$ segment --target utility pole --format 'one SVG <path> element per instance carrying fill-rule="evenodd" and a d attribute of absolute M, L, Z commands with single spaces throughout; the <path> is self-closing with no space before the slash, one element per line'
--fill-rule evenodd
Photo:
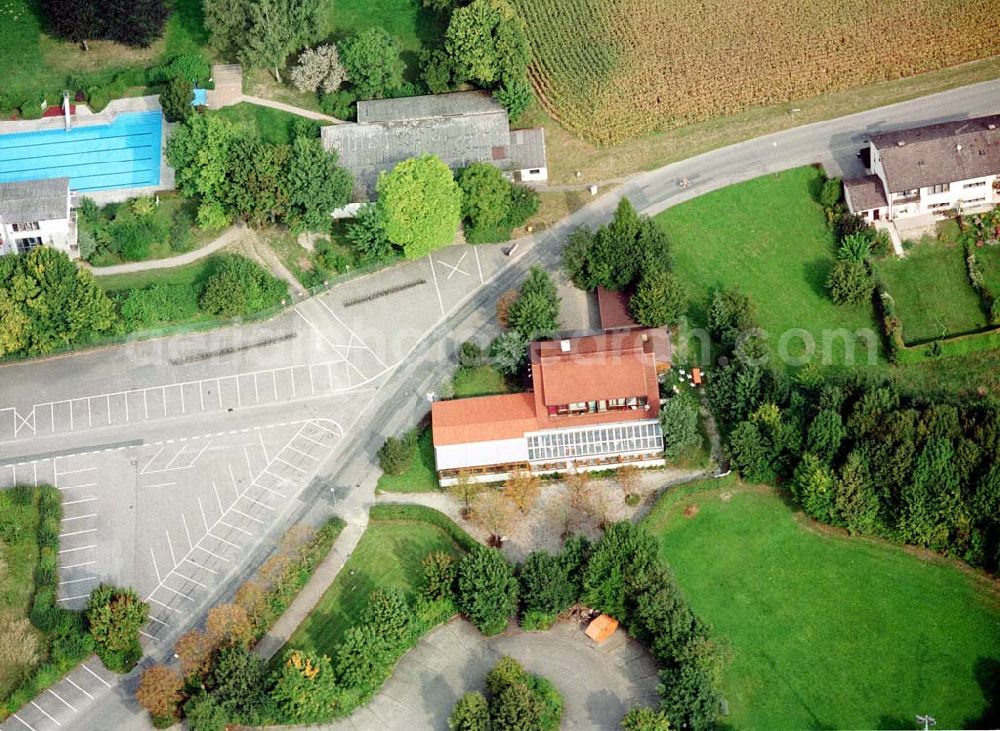
<path fill-rule="evenodd" d="M 917 714 L 916 719 L 917 723 L 923 725 L 923 731 L 929 731 L 932 727 L 936 726 L 936 720 L 932 716 L 928 715 L 921 715 Z"/>

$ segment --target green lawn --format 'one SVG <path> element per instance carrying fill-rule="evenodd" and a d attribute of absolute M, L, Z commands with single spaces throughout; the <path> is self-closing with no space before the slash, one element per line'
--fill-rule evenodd
<path fill-rule="evenodd" d="M 880 265 L 879 270 L 885 286 L 895 301 L 898 314 L 903 323 L 904 339 L 907 344 L 925 342 L 941 337 L 972 332 L 988 326 L 988 322 L 978 295 L 969 283 L 964 253 L 961 247 L 932 242 L 916 246 L 909 251 L 904 259 L 892 259 Z"/>
<path fill-rule="evenodd" d="M 378 490 L 389 492 L 421 492 L 436 491 L 440 489 L 436 474 L 432 436 L 430 428 L 425 428 L 418 436 L 417 445 L 413 461 L 409 469 L 401 475 L 395 476 L 383 474 L 379 479 L 377 486 Z"/>
<path fill-rule="evenodd" d="M 712 291 L 717 288 L 738 286 L 753 298 L 762 327 L 767 331 L 773 352 L 784 334 L 789 333 L 786 351 L 795 358 L 804 352 L 803 340 L 793 332 L 804 329 L 816 344 L 816 363 L 826 365 L 841 365 L 847 362 L 845 341 L 854 347 L 856 363 L 866 363 L 867 350 L 856 333 L 863 331 L 876 334 L 870 305 L 835 306 L 829 298 L 824 284 L 833 261 L 833 237 L 826 224 L 824 212 L 812 196 L 822 177 L 814 167 L 803 167 L 775 175 L 769 175 L 713 192 L 664 211 L 655 218 L 670 237 L 676 273 L 687 286 L 692 302 L 692 317 L 696 325 L 704 325 Z M 829 344 L 830 358 L 823 358 L 824 342 Z"/>
<path fill-rule="evenodd" d="M 140 288 L 159 283 L 170 284 L 190 284 L 200 289 L 214 264 L 214 257 L 209 257 L 187 265 L 164 269 L 143 271 L 134 273 L 109 275 L 96 277 L 97 283 L 108 293 L 118 292 L 124 290 Z"/>
<path fill-rule="evenodd" d="M 289 144 L 292 139 L 292 125 L 297 121 L 305 118 L 288 112 L 243 102 L 226 108 L 209 112 L 210 114 L 224 118 L 249 131 L 257 131 L 264 142 L 276 144 Z"/>
<path fill-rule="evenodd" d="M 995 298 L 1000 299 L 1000 246 L 996 245 L 992 245 L 974 249 L 975 255 L 983 270 L 985 280 L 988 288 Z"/>
<path fill-rule="evenodd" d="M 37 507 L 33 500 L 21 505 L 15 498 L 15 490 L 0 490 L 0 583 L 0 633 L 5 632 L 9 624 L 27 617 L 35 588 L 34 572 L 38 559 L 38 546 L 36 538 L 36 528 L 39 518 Z M 0 665 L 0 699 L 5 699 L 30 667 L 20 666 L 6 663 Z"/>
<path fill-rule="evenodd" d="M 3 71 L 3 90 L 19 93 L 44 93 L 57 103 L 68 76 L 84 77 L 87 86 L 108 82 L 117 72 L 144 69 L 178 54 L 203 51 L 207 46 L 208 36 L 203 23 L 202 0 L 172 0 L 173 12 L 168 20 L 163 37 L 146 49 L 132 49 L 113 43 L 97 41 L 90 43 L 90 51 L 83 51 L 74 44 L 50 38 L 43 31 L 37 3 L 33 0 L 0 0 L 0 67 Z"/>
<path fill-rule="evenodd" d="M 834 537 L 806 528 L 775 493 L 744 487 L 733 479 L 723 484 L 733 497 L 723 501 L 716 482 L 691 487 L 662 499 L 645 522 L 661 538 L 661 554 L 670 564 L 696 613 L 731 642 L 733 661 L 723 680 L 730 713 L 724 724 L 735 729 L 912 728 L 915 713 L 929 713 L 937 719 L 938 728 L 962 728 L 982 717 L 987 707 L 983 684 L 995 684 L 1000 665 L 1000 600 L 987 584 L 937 560 L 925 561 L 898 548 L 858 538 Z M 693 518 L 682 515 L 690 504 L 699 509 Z"/>
<path fill-rule="evenodd" d="M 356 548 L 318 604 L 289 639 L 287 646 L 333 655 L 348 628 L 357 622 L 372 592 L 379 588 L 397 587 L 403 590 L 412 602 L 423 578 L 421 563 L 426 555 L 434 551 L 446 551 L 457 556 L 461 550 L 443 530 L 427 523 L 414 521 L 372 521 Z"/>
<path fill-rule="evenodd" d="M 396 38 L 400 45 L 402 57 L 407 67 L 407 78 L 415 78 L 418 70 L 418 57 L 423 47 L 435 47 L 441 44 L 445 27 L 440 16 L 424 8 L 421 0 L 329 0 L 319 26 L 330 36 L 338 41 L 361 30 L 372 27 L 380 27 Z"/>
<path fill-rule="evenodd" d="M 454 398 L 462 398 L 509 393 L 513 390 L 503 375 L 490 365 L 480 365 L 482 366 L 463 367 L 458 370 L 453 379 Z"/>

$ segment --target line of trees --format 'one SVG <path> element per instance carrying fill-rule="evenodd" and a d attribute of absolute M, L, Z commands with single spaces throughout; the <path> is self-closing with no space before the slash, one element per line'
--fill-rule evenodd
<path fill-rule="evenodd" d="M 714 408 L 728 433 L 728 451 L 734 467 L 749 481 L 783 485 L 799 506 L 814 519 L 860 533 L 937 550 L 993 572 L 1000 566 L 1000 470 L 994 458 L 1000 448 L 1000 408 L 994 401 L 952 396 L 917 396 L 906 393 L 889 381 L 865 379 L 861 374 L 834 381 L 809 370 L 792 377 L 762 363 L 763 345 L 750 336 L 757 324 L 749 298 L 736 291 L 715 293 L 709 313 L 709 329 L 728 362 L 715 372 L 708 389 Z"/>

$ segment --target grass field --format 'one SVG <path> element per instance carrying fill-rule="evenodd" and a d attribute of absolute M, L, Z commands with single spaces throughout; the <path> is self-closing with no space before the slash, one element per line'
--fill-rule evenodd
<path fill-rule="evenodd" d="M 402 57 L 406 65 L 408 78 L 415 78 L 418 70 L 418 57 L 422 49 L 428 46 L 435 47 L 441 44 L 445 27 L 440 16 L 425 8 L 420 0 L 338 0 L 325 3 L 325 13 L 319 24 L 331 38 L 338 41 L 361 30 L 372 27 L 382 27 L 399 42 Z"/>
<path fill-rule="evenodd" d="M 903 336 L 907 344 L 926 342 L 942 337 L 973 332 L 987 326 L 988 320 L 983 310 L 980 298 L 969 282 L 964 254 L 961 247 L 932 242 L 914 246 L 904 259 L 892 259 L 880 265 L 879 270 L 885 286 L 894 299 L 903 325 Z"/>
<path fill-rule="evenodd" d="M 377 486 L 378 490 L 389 492 L 421 492 L 436 491 L 440 489 L 436 473 L 431 429 L 427 428 L 419 433 L 413 461 L 409 469 L 401 475 L 395 476 L 383 474 L 379 479 Z"/>
<path fill-rule="evenodd" d="M 288 112 L 245 102 L 208 113 L 221 117 L 250 132 L 256 131 L 264 142 L 275 144 L 289 144 L 293 138 L 292 126 L 296 121 L 305 118 Z"/>
<path fill-rule="evenodd" d="M 202 52 L 207 46 L 209 36 L 203 26 L 202 0 L 172 0 L 173 11 L 167 23 L 164 36 L 146 49 L 134 49 L 104 41 L 91 41 L 89 51 L 83 51 L 75 44 L 50 38 L 43 32 L 36 1 L 32 0 L 0 0 L 0 67 L 3 71 L 3 90 L 18 93 L 47 93 L 56 101 L 69 75 L 89 77 L 88 85 L 110 79 L 115 73 L 127 70 L 143 69 L 180 53 Z"/>
<path fill-rule="evenodd" d="M 191 264 L 165 269 L 144 271 L 133 273 L 111 275 L 96 277 L 96 281 L 106 292 L 111 293 L 124 290 L 140 288 L 158 283 L 169 284 L 191 284 L 199 288 L 204 282 L 214 264 L 214 260 L 211 256 Z"/>
<path fill-rule="evenodd" d="M 784 335 L 786 352 L 797 359 L 805 352 L 803 329 L 816 344 L 815 363 L 823 365 L 844 365 L 850 361 L 848 354 L 853 347 L 856 363 L 867 364 L 867 342 L 878 342 L 869 305 L 835 306 L 829 298 L 824 284 L 833 259 L 833 236 L 826 225 L 824 213 L 811 194 L 821 178 L 818 170 L 809 166 L 723 188 L 665 211 L 655 218 L 670 236 L 675 270 L 687 287 L 692 300 L 692 319 L 696 325 L 704 325 L 712 291 L 717 288 L 738 286 L 753 298 L 762 327 L 767 331 L 772 352 L 778 353 Z M 871 336 L 856 336 L 867 331 Z"/>
<path fill-rule="evenodd" d="M 589 140 L 609 143 L 697 121 L 948 67 L 1000 53 L 1000 18 L 990 11 L 991 0 L 974 0 L 958 4 L 948 0 L 930 0 L 916 5 L 902 0 L 814 3 L 803 0 L 779 3 L 756 0 L 742 4 L 711 0 L 694 5 L 676 0 L 514 0 L 525 22 L 534 54 L 532 72 L 546 108 L 567 127 Z M 870 24 L 880 17 L 892 17 L 894 22 L 874 36 Z"/>
<path fill-rule="evenodd" d="M 35 587 L 34 572 L 38 559 L 38 546 L 36 540 L 36 527 L 39 519 L 37 507 L 33 502 L 23 505 L 14 499 L 14 490 L 0 490 L 0 637 L 8 635 L 10 625 L 15 622 L 26 621 Z M 34 663 L 25 665 L 12 662 L 9 658 L 0 664 L 0 698 L 5 698 L 24 676 L 34 667 Z M 8 657 L 9 648 L 4 647 L 4 658 Z M 34 634 L 33 628 L 29 631 Z"/>
<path fill-rule="evenodd" d="M 995 245 L 976 248 L 974 252 L 977 260 L 982 268 L 987 287 L 996 299 L 1000 299 L 1000 246 Z"/>
<path fill-rule="evenodd" d="M 378 588 L 400 587 L 412 601 L 423 578 L 421 562 L 429 552 L 445 551 L 457 556 L 461 550 L 444 531 L 427 523 L 412 521 L 372 521 L 356 548 L 318 604 L 289 639 L 287 646 L 332 655 L 349 627 L 356 623 L 372 592 Z"/>
<path fill-rule="evenodd" d="M 730 481 L 725 486 L 732 499 L 724 500 L 716 482 L 666 496 L 645 521 L 661 540 L 661 555 L 670 563 L 695 612 L 731 643 L 733 662 L 724 677 L 723 690 L 731 713 L 723 722 L 734 729 L 912 728 L 915 713 L 931 713 L 941 728 L 995 727 L 997 719 L 982 719 L 987 707 L 986 693 L 995 694 L 1000 664 L 1000 600 L 985 580 L 972 577 L 938 560 L 926 561 L 895 547 L 864 540 L 821 534 L 802 524 L 778 496 Z"/>
<path fill-rule="evenodd" d="M 462 398 L 509 393 L 512 390 L 503 375 L 490 365 L 469 367 L 462 367 L 456 373 L 453 380 L 454 397 Z"/>

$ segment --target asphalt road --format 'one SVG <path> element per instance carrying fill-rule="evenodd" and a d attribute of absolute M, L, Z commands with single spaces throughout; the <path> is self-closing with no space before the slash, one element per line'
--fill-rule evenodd
<path fill-rule="evenodd" d="M 428 411 L 427 398 L 453 371 L 458 344 L 469 338 L 488 340 L 495 331 L 493 316 L 497 296 L 517 284 L 533 263 L 555 272 L 564 236 L 577 225 L 596 226 L 608 220 L 619 200 L 627 195 L 641 212 L 653 213 L 707 192 L 761 175 L 817 162 L 835 175 L 860 173 L 857 151 L 871 132 L 1000 111 L 1000 81 L 992 81 L 755 139 L 638 175 L 548 230 L 520 241 L 513 257 L 506 257 L 500 247 L 456 247 L 427 258 L 346 284 L 267 323 L 0 368 L 0 484 L 59 476 L 68 493 L 109 508 L 79 513 L 79 522 L 94 521 L 94 532 L 65 537 L 81 556 L 93 554 L 95 576 L 129 579 L 152 589 L 152 596 L 177 611 L 160 606 L 167 629 L 149 632 L 147 651 L 154 659 L 166 656 L 172 638 L 196 621 L 208 606 L 227 597 L 293 521 L 317 521 L 335 511 L 358 523 L 372 501 L 375 481 L 374 453 L 386 434 L 399 433 Z M 92 689 L 87 698 L 41 696 L 2 729 L 90 729 L 149 728 L 129 697 L 133 678 Z M 184 480 L 163 479 L 156 474 L 176 468 Z M 320 437 L 324 424 L 334 435 L 328 449 Z M 202 574 L 190 574 L 183 564 L 196 560 Z M 59 593 L 72 607 L 73 583 Z M 381 295 L 368 302 L 353 302 L 374 292 Z M 64 570 L 61 580 L 83 578 Z M 199 454 L 206 441 L 220 441 Z M 230 497 L 220 492 L 228 481 Z"/>

